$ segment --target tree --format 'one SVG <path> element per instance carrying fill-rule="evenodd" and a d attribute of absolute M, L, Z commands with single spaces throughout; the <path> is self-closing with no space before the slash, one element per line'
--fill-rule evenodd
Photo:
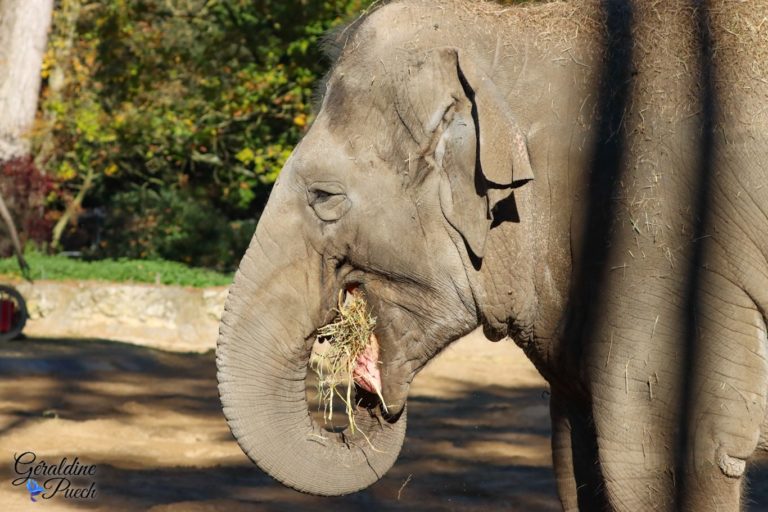
<path fill-rule="evenodd" d="M 23 156 L 29 152 L 28 134 L 34 121 L 36 112 L 41 79 L 40 72 L 45 51 L 53 6 L 53 0 L 0 0 L 0 162 Z"/>
<path fill-rule="evenodd" d="M 53 0 L 0 0 L 0 167 L 4 170 L 3 164 L 16 160 L 24 161 L 30 151 L 29 134 L 35 119 L 41 80 L 40 72 L 45 51 L 53 6 Z M 20 240 L 11 215 L 4 198 L 0 195 L 0 231 L 4 231 L 11 241 L 22 268 L 26 266 L 23 259 Z M 0 179 L 7 177 L 3 171 Z"/>
<path fill-rule="evenodd" d="M 2 220 L 10 236 L 19 264 L 23 271 L 27 270 L 28 266 L 24 258 L 19 237 L 9 211 L 6 206 L 2 196 L 0 194 L 0 220 Z"/>
<path fill-rule="evenodd" d="M 318 44 L 323 33 L 361 10 L 371 0 L 130 0 L 57 0 L 49 46 L 44 62 L 36 163 L 56 180 L 56 192 L 48 207 L 56 222 L 50 246 L 83 251 L 87 257 L 129 257 L 175 259 L 189 264 L 233 268 L 247 244 L 265 199 L 292 148 L 311 122 L 313 87 L 328 67 Z M 82 211 L 98 209 L 107 217 L 96 243 L 75 246 L 76 220 Z"/>

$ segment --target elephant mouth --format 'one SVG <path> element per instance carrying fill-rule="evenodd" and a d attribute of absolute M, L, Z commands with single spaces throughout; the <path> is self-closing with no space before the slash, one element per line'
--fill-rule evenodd
<path fill-rule="evenodd" d="M 378 339 L 374 332 L 370 337 L 368 344 L 365 348 L 355 359 L 352 373 L 352 377 L 355 383 L 370 393 L 380 394 L 382 389 L 379 353 L 380 353 Z M 386 409 L 386 404 L 381 405 Z"/>
<path fill-rule="evenodd" d="M 396 421 L 401 411 L 404 400 L 399 398 L 390 402 L 389 390 L 395 387 L 399 389 L 403 386 L 391 386 L 398 381 L 397 376 L 400 372 L 394 370 L 385 360 L 386 353 L 382 351 L 382 332 L 377 328 L 380 321 L 374 308 L 369 302 L 365 302 L 366 309 L 376 321 L 377 326 L 372 329 L 366 341 L 361 343 L 362 349 L 350 353 L 348 362 L 349 366 L 349 372 L 348 377 L 354 390 L 354 406 L 369 409 L 380 407 L 382 418 L 391 421 Z M 353 301 L 361 298 L 365 301 L 366 293 L 362 285 L 357 282 L 351 282 L 344 285 L 341 290 L 340 309 L 346 307 Z M 338 342 L 332 337 L 318 336 L 316 340 L 321 346 L 320 353 L 333 349 L 333 345 Z M 330 323 L 337 321 L 340 315 L 337 313 Z M 382 375 L 387 376 L 387 382 L 383 381 Z"/>

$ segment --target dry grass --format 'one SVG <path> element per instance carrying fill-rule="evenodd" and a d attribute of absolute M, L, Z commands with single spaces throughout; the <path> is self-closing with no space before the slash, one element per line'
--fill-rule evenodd
<path fill-rule="evenodd" d="M 355 405 L 353 391 L 354 384 L 353 373 L 358 358 L 365 350 L 371 342 L 376 320 L 369 312 L 365 298 L 361 293 L 351 294 L 344 301 L 344 295 L 340 292 L 338 303 L 336 320 L 318 329 L 317 336 L 329 345 L 324 353 L 313 358 L 311 366 L 318 376 L 318 397 L 323 410 L 323 418 L 328 422 L 332 421 L 336 398 L 344 405 L 350 428 L 353 434 L 356 430 L 354 416 Z M 380 403 L 385 404 L 378 389 Z"/>

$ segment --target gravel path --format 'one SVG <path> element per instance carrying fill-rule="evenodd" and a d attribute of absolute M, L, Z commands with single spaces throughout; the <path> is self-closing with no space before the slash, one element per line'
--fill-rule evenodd
<path fill-rule="evenodd" d="M 213 354 L 178 354 L 107 341 L 29 339 L 0 345 L 0 494 L 0 509 L 8 512 L 33 510 L 25 487 L 12 487 L 14 454 L 33 450 L 39 460 L 54 463 L 65 457 L 96 466 L 95 480 L 97 500 L 75 500 L 57 496 L 34 506 L 49 511 L 83 510 L 126 511 L 306 511 L 327 507 L 334 512 L 365 510 L 474 511 L 504 510 L 559 511 L 550 461 L 549 426 L 546 385 L 512 342 L 490 343 L 475 333 L 451 346 L 416 378 L 409 402 L 409 433 L 398 463 L 380 482 L 363 492 L 340 498 L 321 498 L 303 495 L 273 482 L 246 459 L 232 438 L 222 416 L 217 395 Z M 768 497 L 765 487 L 753 485 L 752 510 L 764 510 Z M 768 465 L 753 469 L 753 481 L 768 481 Z"/>

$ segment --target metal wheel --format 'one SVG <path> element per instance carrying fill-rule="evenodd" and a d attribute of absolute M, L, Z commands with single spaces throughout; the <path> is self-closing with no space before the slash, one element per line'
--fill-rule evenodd
<path fill-rule="evenodd" d="M 6 285 L 0 285 L 0 341 L 6 341 L 14 339 L 20 335 L 28 318 L 28 314 L 25 301 L 20 293 L 13 287 Z"/>

